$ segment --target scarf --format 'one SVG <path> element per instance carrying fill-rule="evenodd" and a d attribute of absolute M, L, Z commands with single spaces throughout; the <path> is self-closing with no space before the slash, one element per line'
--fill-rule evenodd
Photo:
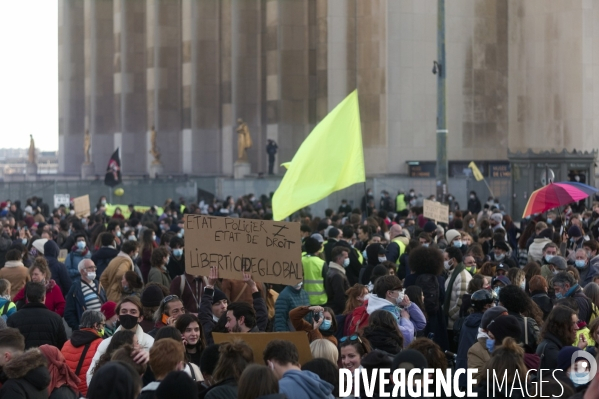
<path fill-rule="evenodd" d="M 74 252 L 79 254 L 84 257 L 86 256 L 89 251 L 88 250 L 87 245 L 83 250 L 83 251 L 80 250 L 77 245 L 75 245 L 71 248 L 71 252 Z"/>
<path fill-rule="evenodd" d="M 48 369 L 51 379 L 48 389 L 49 394 L 57 388 L 67 385 L 75 392 L 79 391 L 78 385 L 81 381 L 68 366 L 63 355 L 56 347 L 47 344 L 39 346 L 39 349 L 47 360 L 48 362 Z"/>

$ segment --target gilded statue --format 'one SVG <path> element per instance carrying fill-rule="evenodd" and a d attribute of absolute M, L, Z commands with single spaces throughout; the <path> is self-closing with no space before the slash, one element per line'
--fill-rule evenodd
<path fill-rule="evenodd" d="M 237 120 L 238 126 L 236 130 L 238 134 L 238 157 L 237 162 L 247 162 L 248 160 L 247 153 L 247 149 L 251 148 L 252 142 L 250 132 L 248 127 L 246 123 L 240 118 Z"/>
<path fill-rule="evenodd" d="M 36 154 L 35 143 L 32 135 L 30 133 L 30 144 L 28 152 L 28 163 L 31 164 L 36 164 Z"/>
<path fill-rule="evenodd" d="M 161 165 L 160 158 L 161 155 L 158 149 L 156 137 L 157 134 L 154 126 L 152 126 L 150 139 L 151 143 L 151 148 L 149 152 L 154 158 L 152 162 L 153 165 Z"/>
<path fill-rule="evenodd" d="M 91 162 L 90 155 L 91 141 L 91 137 L 88 129 L 86 129 L 84 137 L 84 143 L 83 147 L 84 147 L 85 160 L 84 164 L 89 165 Z"/>

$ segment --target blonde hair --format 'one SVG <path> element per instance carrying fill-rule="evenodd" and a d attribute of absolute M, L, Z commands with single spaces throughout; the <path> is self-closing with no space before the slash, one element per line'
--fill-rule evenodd
<path fill-rule="evenodd" d="M 339 352 L 335 344 L 330 341 L 326 339 L 316 339 L 310 343 L 310 347 L 311 353 L 313 358 L 323 358 L 329 360 L 335 364 L 337 364 L 338 360 Z"/>

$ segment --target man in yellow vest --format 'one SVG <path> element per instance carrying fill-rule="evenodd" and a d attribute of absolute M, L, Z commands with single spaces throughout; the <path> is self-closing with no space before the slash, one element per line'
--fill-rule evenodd
<path fill-rule="evenodd" d="M 317 256 L 321 248 L 321 244 L 315 237 L 309 237 L 304 240 L 305 253 L 302 257 L 302 261 L 304 277 L 304 281 L 303 288 L 308 294 L 310 305 L 313 306 L 317 305 L 324 306 L 327 302 L 327 296 L 325 291 L 323 275 L 323 270 L 325 263 L 322 259 Z"/>
<path fill-rule="evenodd" d="M 395 224 L 390 227 L 389 234 L 391 241 L 387 247 L 386 257 L 388 261 L 394 262 L 399 265 L 400 256 L 404 253 L 407 245 L 403 241 L 406 239 L 400 239 L 403 233 L 403 230 L 401 226 L 397 224 Z"/>
<path fill-rule="evenodd" d="M 407 209 L 407 207 L 405 195 L 404 193 L 400 191 L 397 196 L 396 199 L 396 212 L 399 213 L 406 209 Z"/>

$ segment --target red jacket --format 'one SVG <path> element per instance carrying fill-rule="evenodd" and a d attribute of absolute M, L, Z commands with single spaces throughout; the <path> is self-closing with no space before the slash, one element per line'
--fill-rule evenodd
<path fill-rule="evenodd" d="M 57 286 L 54 280 L 50 280 L 46 285 L 46 295 L 45 304 L 47 308 L 56 313 L 63 318 L 66 302 L 59 286 Z M 25 286 L 17 293 L 13 299 L 15 303 L 21 300 L 25 299 L 25 303 L 26 301 L 24 292 L 25 290 Z"/>
<path fill-rule="evenodd" d="M 61 351 L 65 358 L 66 363 L 71 370 L 75 373 L 85 347 L 88 343 L 90 345 L 86 354 L 80 370 L 78 374 L 80 381 L 78 388 L 83 396 L 87 396 L 87 389 L 86 374 L 99 345 L 103 340 L 94 329 L 84 328 L 83 329 L 74 331 L 72 337 L 64 345 Z"/>

